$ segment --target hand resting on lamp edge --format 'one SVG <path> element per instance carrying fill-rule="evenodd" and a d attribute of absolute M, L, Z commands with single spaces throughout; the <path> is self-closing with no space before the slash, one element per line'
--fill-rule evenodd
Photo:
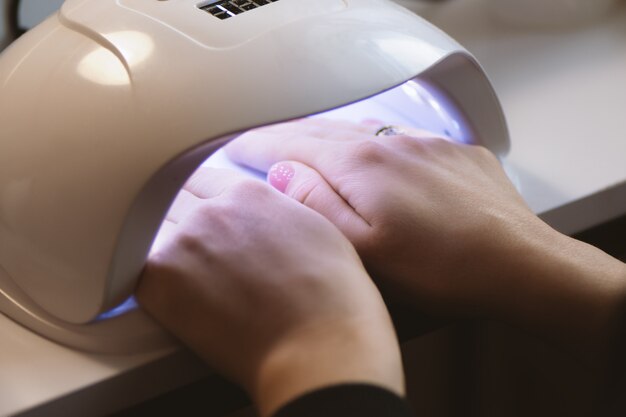
<path fill-rule="evenodd" d="M 154 317 L 216 370 L 245 388 L 257 405 L 262 416 L 269 416 L 296 398 L 324 387 L 357 383 L 367 391 L 373 391 L 401 409 L 405 406 L 399 399 L 404 393 L 403 373 L 398 344 L 391 321 L 381 297 L 352 246 L 336 227 L 319 214 L 279 193 L 261 182 L 233 177 L 230 172 L 202 168 L 187 184 L 179 203 L 170 211 L 165 227 L 170 239 L 150 258 L 137 291 L 138 302 Z"/>

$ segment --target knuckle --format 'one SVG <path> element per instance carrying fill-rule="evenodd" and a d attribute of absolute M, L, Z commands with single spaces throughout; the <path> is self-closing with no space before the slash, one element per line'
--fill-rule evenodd
<path fill-rule="evenodd" d="M 483 157 L 489 160 L 494 161 L 498 161 L 498 160 L 495 154 L 491 151 L 486 148 L 481 146 L 480 148 L 479 146 L 479 151 Z"/>
<path fill-rule="evenodd" d="M 388 158 L 389 149 L 387 149 L 381 144 L 373 140 L 366 140 L 368 141 L 359 142 L 353 145 L 351 156 L 353 159 L 360 163 L 373 164 L 383 164 Z"/>
<path fill-rule="evenodd" d="M 151 256 L 143 271 L 137 288 L 135 294 L 139 303 L 153 312 L 157 312 L 163 310 L 167 310 L 169 305 L 176 296 L 178 290 L 180 285 L 180 276 L 184 274 L 182 265 L 174 257 L 162 255 L 164 256 Z"/>
<path fill-rule="evenodd" d="M 490 163 L 499 162 L 496 156 L 489 150 L 485 147 L 483 146 L 473 146 L 472 149 L 473 149 L 476 156 L 481 160 Z"/>
<path fill-rule="evenodd" d="M 398 248 L 402 245 L 404 234 L 399 231 L 396 223 L 393 218 L 382 218 L 377 221 L 375 225 L 370 228 L 367 233 L 360 236 L 354 241 L 355 246 L 361 254 L 370 259 L 385 259 L 397 252 Z"/>
<path fill-rule="evenodd" d="M 188 253 L 198 253 L 204 251 L 202 240 L 199 235 L 192 230 L 188 229 L 185 229 L 178 232 L 173 239 L 173 244 L 182 251 Z"/>
<path fill-rule="evenodd" d="M 443 138 L 432 135 L 433 136 L 421 136 L 419 137 L 407 135 L 394 135 L 386 139 L 386 142 L 394 148 L 399 149 L 403 152 L 424 157 L 435 158 L 447 155 L 454 151 L 456 144 Z"/>
<path fill-rule="evenodd" d="M 220 203 L 212 201 L 206 201 L 194 208 L 191 214 L 193 221 L 199 228 L 205 226 L 206 219 L 210 219 L 213 221 L 216 219 L 222 219 L 229 213 L 224 207 L 224 199 L 220 199 Z M 180 233 L 189 234 L 188 238 L 192 237 L 195 231 L 186 229 Z"/>
<path fill-rule="evenodd" d="M 459 144 L 460 143 L 438 137 L 431 137 L 426 139 L 424 143 L 426 144 L 428 148 L 434 152 L 443 153 L 447 153 L 456 151 L 459 147 Z"/>
<path fill-rule="evenodd" d="M 270 190 L 268 186 L 263 182 L 251 179 L 244 179 L 232 186 L 230 191 L 234 194 L 237 194 L 251 196 L 263 196 L 267 194 Z"/>
<path fill-rule="evenodd" d="M 297 201 L 305 205 L 309 205 L 310 201 L 312 197 L 320 186 L 320 182 L 313 178 L 307 178 L 297 185 L 294 189 L 290 191 L 290 196 Z"/>
<path fill-rule="evenodd" d="M 392 145 L 398 145 L 404 148 L 408 148 L 418 150 L 422 149 L 424 146 L 424 141 L 418 138 L 406 135 L 394 135 L 387 138 L 386 139 L 387 142 Z"/>

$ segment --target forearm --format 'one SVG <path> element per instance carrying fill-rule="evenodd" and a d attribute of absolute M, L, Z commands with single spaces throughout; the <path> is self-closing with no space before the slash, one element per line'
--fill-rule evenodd
<path fill-rule="evenodd" d="M 322 388 L 344 384 L 366 384 L 383 388 L 400 396 L 404 396 L 404 380 L 398 344 L 388 342 L 395 339 L 392 331 L 381 334 L 372 324 L 370 319 L 359 323 L 351 323 L 347 326 L 329 324 L 329 328 L 305 329 L 299 334 L 294 334 L 274 348 L 265 359 L 252 386 L 248 388 L 259 409 L 260 416 L 270 416 L 278 409 L 297 398 Z"/>
<path fill-rule="evenodd" d="M 496 318 L 515 325 L 568 348 L 586 360 L 593 367 L 606 368 L 614 359 L 612 350 L 624 331 L 626 323 L 622 323 L 624 307 L 626 303 L 626 264 L 591 246 L 558 233 L 548 228 L 539 227 L 526 235 L 516 248 L 517 254 L 513 254 L 508 268 L 502 271 L 503 279 L 507 286 L 494 311 Z"/>

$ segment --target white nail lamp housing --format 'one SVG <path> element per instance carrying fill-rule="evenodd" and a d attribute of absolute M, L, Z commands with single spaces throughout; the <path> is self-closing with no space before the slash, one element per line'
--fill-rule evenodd
<path fill-rule="evenodd" d="M 374 97 L 325 116 L 361 119 L 367 117 L 434 130 L 458 140 L 485 145 L 500 157 L 508 151 L 509 139 L 502 111 L 491 85 L 475 59 L 454 40 L 414 14 L 387 0 L 257 0 L 247 1 L 154 0 L 67 0 L 59 12 L 12 44 L 0 57 L 0 311 L 19 323 L 55 341 L 84 350 L 117 353 L 159 348 L 173 342 L 139 308 L 110 318 L 106 313 L 130 297 L 163 217 L 188 176 L 224 143 L 251 128 L 324 112 Z"/>

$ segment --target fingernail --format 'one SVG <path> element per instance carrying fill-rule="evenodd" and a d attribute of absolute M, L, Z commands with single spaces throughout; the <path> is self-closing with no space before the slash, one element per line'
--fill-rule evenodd
<path fill-rule="evenodd" d="M 281 162 L 272 166 L 267 175 L 268 180 L 269 184 L 281 192 L 284 193 L 287 187 L 294 176 L 295 175 L 295 171 L 292 164 L 285 162 Z"/>

